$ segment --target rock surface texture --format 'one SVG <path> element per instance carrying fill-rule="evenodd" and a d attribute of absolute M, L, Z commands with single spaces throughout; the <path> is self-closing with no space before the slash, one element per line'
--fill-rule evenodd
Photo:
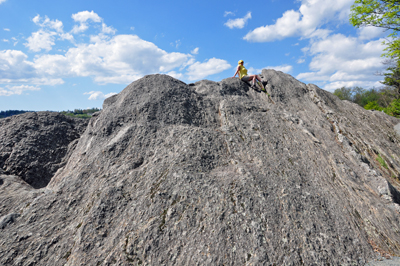
<path fill-rule="evenodd" d="M 0 168 L 9 173 L 19 176 L 34 188 L 41 188 L 46 186 L 55 173 L 66 161 L 67 157 L 65 156 L 75 145 L 70 143 L 79 138 L 87 126 L 87 121 L 68 117 L 59 113 L 49 112 L 40 112 L 36 113 L 27 113 L 6 118 L 0 120 Z"/>
<path fill-rule="evenodd" d="M 400 121 L 381 112 L 369 111 L 349 102 L 343 101 L 313 85 L 305 85 L 289 75 L 271 70 L 263 70 L 262 75 L 275 104 L 265 94 L 253 90 L 235 77 L 220 82 L 202 81 L 189 85 L 165 75 L 150 75 L 134 82 L 120 93 L 105 100 L 102 111 L 94 115 L 69 155 L 65 165 L 60 168 L 45 188 L 36 189 L 23 182 L 24 175 L 7 170 L 1 177 L 0 193 L 2 202 L 10 198 L 6 193 L 19 193 L 21 200 L 1 205 L 0 230 L 0 264 L 5 265 L 291 265 L 363 265 L 380 257 L 398 256 L 400 252 L 400 195 L 399 190 L 400 158 L 400 138 L 394 128 Z M 8 153 L 3 144 L 1 154 Z M 2 122 L 1 131 L 8 123 Z M 49 158 L 40 161 L 45 165 Z"/>

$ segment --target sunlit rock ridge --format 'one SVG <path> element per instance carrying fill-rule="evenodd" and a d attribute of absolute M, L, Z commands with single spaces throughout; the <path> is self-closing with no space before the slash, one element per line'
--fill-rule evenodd
<path fill-rule="evenodd" d="M 24 168 L 14 171 L 8 159 L 24 138 L 16 140 L 6 134 L 0 143 L 0 156 L 0 204 L 0 265 L 310 265 L 361 265 L 383 256 L 398 256 L 400 252 L 400 195 L 399 191 L 400 159 L 400 137 L 394 129 L 400 121 L 381 112 L 366 110 L 348 101 L 344 101 L 312 84 L 307 85 L 280 71 L 263 70 L 261 75 L 271 96 L 254 90 L 235 77 L 216 82 L 204 80 L 190 85 L 166 75 L 149 75 L 132 83 L 120 93 L 105 100 L 102 111 L 94 114 L 83 133 L 74 121 L 53 121 L 54 126 L 64 123 L 65 130 L 77 129 L 67 143 L 62 143 L 63 157 L 53 165 L 50 182 L 36 187 L 26 181 Z M 30 160 L 30 165 L 44 165 L 49 163 L 54 146 L 38 146 L 50 155 Z M 22 122 L 24 114 L 0 122 L 0 131 Z"/>

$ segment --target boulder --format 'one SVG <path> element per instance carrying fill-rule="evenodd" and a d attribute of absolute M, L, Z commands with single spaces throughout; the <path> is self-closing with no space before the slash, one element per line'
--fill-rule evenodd
<path fill-rule="evenodd" d="M 0 168 L 9 174 L 16 175 L 20 177 L 34 188 L 41 188 L 46 186 L 57 170 L 65 164 L 66 160 L 65 156 L 73 146 L 69 147 L 72 142 L 80 137 L 86 127 L 88 120 L 72 118 L 56 112 L 30 112 L 2 119 L 0 119 Z"/>
<path fill-rule="evenodd" d="M 235 77 L 216 82 L 204 80 L 188 85 L 167 75 L 149 75 L 132 83 L 120 93 L 105 100 L 102 111 L 93 116 L 65 163 L 28 206 L 19 209 L 20 216 L 0 233 L 0 264 L 9 265 L 363 265 L 377 258 L 400 255 L 400 220 L 399 207 L 400 139 L 394 128 L 400 121 L 383 113 L 366 110 L 352 103 L 344 101 L 312 84 L 307 85 L 284 73 L 272 70 L 263 70 L 261 74 L 273 101 L 264 93 L 255 91 Z M 17 211 L 11 207 L 1 216 Z"/>

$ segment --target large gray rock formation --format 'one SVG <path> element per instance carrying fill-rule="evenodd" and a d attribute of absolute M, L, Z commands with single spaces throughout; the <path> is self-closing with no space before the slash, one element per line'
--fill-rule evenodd
<path fill-rule="evenodd" d="M 45 188 L 35 190 L 13 176 L 1 175 L 5 182 L 0 187 L 1 196 L 13 189 L 30 202 L 18 203 L 0 211 L 0 263 L 6 265 L 362 265 L 378 256 L 400 255 L 399 191 L 400 155 L 400 138 L 393 129 L 400 121 L 381 112 L 369 111 L 349 102 L 343 101 L 313 85 L 306 85 L 281 72 L 264 69 L 262 73 L 275 104 L 263 93 L 256 92 L 237 79 L 231 78 L 220 82 L 202 81 L 189 85 L 165 75 L 147 76 L 132 83 L 120 93 L 105 100 L 102 110 L 92 118 L 64 167 L 60 168 Z"/>
<path fill-rule="evenodd" d="M 35 188 L 41 188 L 46 186 L 55 173 L 66 161 L 68 152 L 73 150 L 75 142 L 86 128 L 87 122 L 83 119 L 79 119 L 68 117 L 59 113 L 51 112 L 30 112 L 0 120 L 0 168 L 11 174 L 19 176 L 29 184 Z"/>

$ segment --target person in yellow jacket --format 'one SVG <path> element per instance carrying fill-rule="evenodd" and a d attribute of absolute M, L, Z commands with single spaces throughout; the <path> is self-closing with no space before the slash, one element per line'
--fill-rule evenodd
<path fill-rule="evenodd" d="M 249 75 L 247 74 L 247 70 L 243 65 L 243 60 L 239 60 L 237 69 L 233 77 L 234 77 L 238 74 L 239 74 L 239 78 L 243 81 L 252 81 L 253 82 L 252 87 L 255 87 L 255 82 L 258 80 L 260 83 L 263 89 L 264 89 L 264 86 L 262 85 L 261 78 L 257 75 Z"/>

